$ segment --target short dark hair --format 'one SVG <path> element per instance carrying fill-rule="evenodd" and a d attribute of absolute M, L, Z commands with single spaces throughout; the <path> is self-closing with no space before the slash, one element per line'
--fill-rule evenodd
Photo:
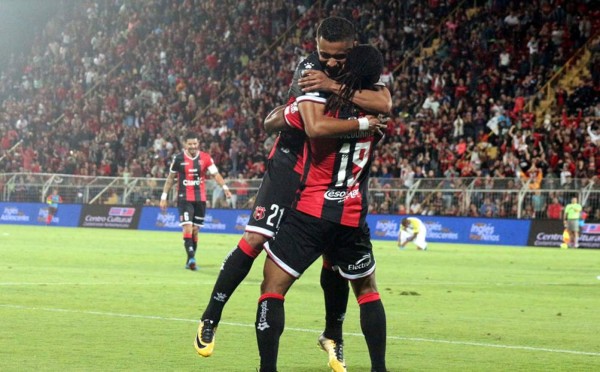
<path fill-rule="evenodd" d="M 380 51 L 373 46 L 366 44 L 355 46 L 350 50 L 343 68 L 337 81 L 342 84 L 343 88 L 338 95 L 334 95 L 329 98 L 326 105 L 325 111 L 334 113 L 350 103 L 355 91 L 365 89 L 372 89 L 379 80 L 383 71 L 384 60 Z"/>
<path fill-rule="evenodd" d="M 198 135 L 194 132 L 187 132 L 184 137 L 184 142 L 187 142 L 187 140 L 192 139 L 198 139 Z"/>
<path fill-rule="evenodd" d="M 317 29 L 317 38 L 321 37 L 326 40 L 331 42 L 348 41 L 348 40 L 353 41 L 355 38 L 355 29 L 353 23 L 345 18 L 333 16 L 325 19 L 320 23 Z"/>

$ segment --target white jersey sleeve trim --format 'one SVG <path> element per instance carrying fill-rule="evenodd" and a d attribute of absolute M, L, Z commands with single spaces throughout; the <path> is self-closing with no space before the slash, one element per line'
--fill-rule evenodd
<path fill-rule="evenodd" d="M 207 170 L 210 175 L 214 175 L 218 173 L 218 167 L 217 169 L 216 165 L 212 164 L 207 169 Z"/>

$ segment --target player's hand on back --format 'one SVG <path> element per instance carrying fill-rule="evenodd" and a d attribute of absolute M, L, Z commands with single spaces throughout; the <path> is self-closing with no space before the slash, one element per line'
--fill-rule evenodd
<path fill-rule="evenodd" d="M 323 71 L 315 70 L 305 70 L 302 77 L 298 80 L 298 84 L 304 92 L 317 91 L 327 91 L 332 92 L 337 89 L 337 85 L 334 80 L 330 79 Z"/>

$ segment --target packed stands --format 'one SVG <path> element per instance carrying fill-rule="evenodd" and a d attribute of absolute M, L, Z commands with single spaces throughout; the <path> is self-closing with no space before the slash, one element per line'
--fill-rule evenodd
<path fill-rule="evenodd" d="M 429 0 L 399 1 L 293 1 L 185 0 L 77 1 L 61 0 L 59 16 L 49 22 L 27 53 L 13 56 L 0 75 L 0 171 L 105 176 L 164 178 L 171 155 L 180 150 L 179 138 L 189 129 L 201 133 L 201 147 L 212 155 L 223 174 L 232 179 L 260 179 L 264 173 L 266 157 L 274 139 L 262 130 L 262 120 L 274 106 L 284 103 L 295 65 L 314 48 L 315 27 L 321 17 L 338 14 L 356 22 L 360 42 L 379 46 L 388 64 L 382 79 L 393 93 L 394 104 L 387 135 L 378 152 L 372 171 L 376 189 L 393 188 L 394 192 L 373 200 L 372 213 L 423 213 L 423 207 L 435 214 L 484 214 L 485 197 L 459 201 L 448 195 L 436 195 L 439 182 L 423 193 L 418 209 L 406 211 L 402 193 L 420 179 L 450 179 L 455 184 L 457 179 L 506 179 L 498 182 L 516 188 L 527 182 L 532 187 L 571 187 L 571 179 L 595 180 L 600 169 L 600 153 L 588 130 L 600 130 L 600 50 L 598 5 L 588 1 L 485 1 Z M 584 50 L 588 59 L 575 74 L 583 79 L 567 89 L 554 86 L 555 102 L 545 111 L 535 111 L 541 102 L 540 91 L 567 64 L 578 62 Z M 495 216 L 514 216 L 514 212 L 496 208 Z"/>

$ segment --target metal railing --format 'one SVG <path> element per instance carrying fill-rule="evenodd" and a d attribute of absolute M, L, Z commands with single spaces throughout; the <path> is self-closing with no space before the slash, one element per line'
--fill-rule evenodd
<path fill-rule="evenodd" d="M 554 202 L 564 207 L 575 196 L 585 208 L 591 219 L 600 220 L 600 185 L 588 179 L 572 179 L 562 185 L 559 179 L 546 178 L 539 189 L 531 188 L 528 182 L 523 182 L 519 179 L 482 177 L 478 178 L 419 178 L 408 188 L 400 178 L 370 178 L 369 193 L 370 213 L 381 214 L 409 214 L 488 217 L 501 218 L 550 218 L 548 206 Z M 166 179 L 155 178 L 103 177 L 81 176 L 58 174 L 6 173 L 0 175 L 0 202 L 43 202 L 53 189 L 57 188 L 65 203 L 96 204 L 157 205 Z M 226 200 L 221 189 L 210 178 L 207 182 L 207 207 L 212 208 L 231 208 L 248 209 L 252 207 L 255 195 L 260 185 L 261 179 L 228 179 L 227 183 L 233 195 L 232 200 Z M 169 195 L 170 205 L 175 205 L 175 187 Z"/>

